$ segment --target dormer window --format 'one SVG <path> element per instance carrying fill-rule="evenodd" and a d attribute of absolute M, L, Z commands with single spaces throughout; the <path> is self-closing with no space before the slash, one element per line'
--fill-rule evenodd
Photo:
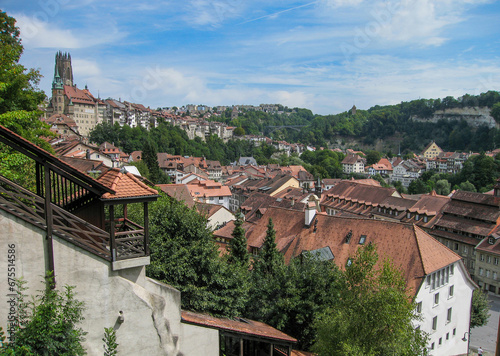
<path fill-rule="evenodd" d="M 360 245 L 361 243 L 361 245 L 365 243 L 366 239 L 366 235 L 361 235 L 359 242 Z"/>
<path fill-rule="evenodd" d="M 416 221 L 420 220 L 420 215 L 418 214 L 415 215 L 415 219 Z"/>
<path fill-rule="evenodd" d="M 489 237 L 488 239 L 488 243 L 492 245 L 494 244 L 495 240 L 493 237 Z"/>
<path fill-rule="evenodd" d="M 423 220 L 424 222 L 428 222 L 428 216 L 424 215 Z"/>
<path fill-rule="evenodd" d="M 409 211 L 407 214 L 407 218 L 410 219 L 411 218 L 411 214 Z"/>
<path fill-rule="evenodd" d="M 346 236 L 345 239 L 345 243 L 347 243 L 347 245 L 350 241 L 352 237 L 352 231 L 349 231 Z"/>
<path fill-rule="evenodd" d="M 346 267 L 350 267 L 352 264 L 352 259 L 350 258 L 348 258 L 346 265 Z"/>

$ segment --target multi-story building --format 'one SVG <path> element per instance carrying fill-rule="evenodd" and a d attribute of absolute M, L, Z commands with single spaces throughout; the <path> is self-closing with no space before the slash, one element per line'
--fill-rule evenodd
<path fill-rule="evenodd" d="M 348 174 L 351 173 L 364 173 L 365 160 L 358 155 L 356 154 L 349 154 L 348 153 L 341 163 L 342 164 L 343 172 Z"/>

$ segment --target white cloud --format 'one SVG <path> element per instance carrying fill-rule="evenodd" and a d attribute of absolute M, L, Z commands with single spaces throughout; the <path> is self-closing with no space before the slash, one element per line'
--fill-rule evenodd
<path fill-rule="evenodd" d="M 186 7 L 187 12 L 184 19 L 188 24 L 193 24 L 199 26 L 211 26 L 216 27 L 225 21 L 239 16 L 243 8 L 244 2 L 241 0 L 190 0 Z"/>
<path fill-rule="evenodd" d="M 69 49 L 86 48 L 108 43 L 113 43 L 125 37 L 128 34 L 118 31 L 117 28 L 109 24 L 105 26 L 97 28 L 93 27 L 88 28 L 68 29 L 62 29 L 51 23 L 50 22 L 51 18 L 48 13 L 40 11 L 31 16 L 27 16 L 23 14 L 18 14 L 14 15 L 17 21 L 17 25 L 20 29 L 23 46 L 26 48 L 42 48 Z"/>
<path fill-rule="evenodd" d="M 22 14 L 13 15 L 17 19 L 17 24 L 20 29 L 22 41 L 23 45 L 27 48 L 81 48 L 81 43 L 73 34 L 71 30 L 63 30 L 55 28 L 49 25 L 48 22 L 43 21 L 42 17 L 38 18 L 35 16 L 29 17 Z"/>

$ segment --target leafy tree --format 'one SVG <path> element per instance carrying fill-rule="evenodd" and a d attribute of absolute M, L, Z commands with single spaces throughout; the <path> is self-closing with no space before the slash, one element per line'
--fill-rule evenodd
<path fill-rule="evenodd" d="M 245 134 L 245 130 L 241 127 L 236 127 L 238 128 L 235 128 L 233 133 L 235 134 L 233 135 L 240 136 L 244 136 Z"/>
<path fill-rule="evenodd" d="M 487 323 L 490 316 L 489 311 L 489 302 L 486 294 L 484 294 L 481 290 L 477 289 L 473 291 L 472 305 L 471 320 L 470 327 L 473 328 L 483 326 Z"/>
<path fill-rule="evenodd" d="M 443 195 L 447 195 L 450 193 L 451 189 L 451 185 L 447 180 L 443 179 L 442 180 L 438 180 L 435 185 L 435 190 L 437 194 Z"/>
<path fill-rule="evenodd" d="M 490 114 L 494 118 L 497 123 L 500 123 L 500 102 L 498 102 L 492 106 Z"/>
<path fill-rule="evenodd" d="M 313 350 L 320 355 L 340 355 L 344 354 L 357 355 L 422 355 L 425 349 L 426 337 L 420 330 L 415 330 L 412 322 L 419 317 L 414 313 L 415 305 L 407 295 L 405 280 L 401 272 L 388 261 L 384 261 L 382 265 L 376 270 L 378 255 L 374 245 L 368 245 L 359 249 L 350 266 L 341 271 L 339 277 L 339 286 L 335 306 L 327 310 L 317 321 L 318 334 Z"/>
<path fill-rule="evenodd" d="M 378 163 L 382 157 L 381 153 L 377 151 L 372 150 L 367 153 L 366 156 L 367 165 L 372 165 Z"/>
<path fill-rule="evenodd" d="M 473 184 L 468 181 L 460 183 L 458 189 L 465 191 L 476 192 L 476 189 Z"/>
<path fill-rule="evenodd" d="M 242 226 L 243 222 L 243 213 L 238 213 L 234 222 L 235 226 L 232 233 L 232 238 L 229 244 L 229 257 L 228 259 L 230 263 L 236 263 L 242 265 L 247 266 L 249 262 L 249 256 L 247 248 L 247 241 L 245 235 L 245 231 Z"/>
<path fill-rule="evenodd" d="M 15 111 L 37 112 L 39 117 L 38 105 L 45 99 L 45 94 L 37 88 L 40 77 L 39 71 L 31 69 L 27 72 L 26 68 L 19 63 L 23 50 L 21 42 L 19 28 L 15 26 L 16 20 L 12 17 L 8 16 L 5 12 L 0 12 L 0 53 L 2 53 L 0 64 L 0 114 Z"/>
<path fill-rule="evenodd" d="M 18 304 L 17 326 L 13 341 L 7 345 L 6 349 L 16 355 L 85 355 L 86 353 L 81 343 L 86 333 L 78 325 L 83 319 L 84 304 L 75 298 L 74 287 L 65 285 L 63 293 L 52 287 L 52 277 L 45 279 L 45 288 L 29 302 L 27 299 L 25 282 L 21 280 L 17 282 L 17 298 Z"/>
<path fill-rule="evenodd" d="M 40 77 L 39 72 L 32 69 L 27 71 L 19 62 L 23 51 L 19 30 L 15 25 L 15 19 L 9 16 L 4 12 L 0 12 L 0 119 L 0 124 L 28 140 L 50 152 L 54 152 L 52 148 L 44 138 L 55 136 L 39 118 L 42 113 L 38 108 L 45 98 L 45 94 L 37 88 Z M 34 191 L 35 187 L 34 162 L 11 148 L 0 144 L 0 174 Z"/>
<path fill-rule="evenodd" d="M 419 178 L 414 180 L 409 184 L 408 189 L 408 193 L 411 194 L 424 194 L 429 192 L 429 187 L 424 183 L 422 179 Z"/>
<path fill-rule="evenodd" d="M 247 268 L 242 268 L 236 264 L 228 264 L 225 259 L 221 258 L 211 233 L 207 226 L 205 218 L 194 209 L 190 209 L 184 204 L 163 194 L 150 208 L 151 263 L 146 267 L 146 274 L 150 277 L 171 285 L 182 292 L 182 307 L 185 309 L 209 313 L 214 315 L 232 317 L 240 315 L 245 307 L 248 293 Z M 129 216 L 135 221 L 140 222 L 142 218 L 136 207 L 129 206 Z"/>

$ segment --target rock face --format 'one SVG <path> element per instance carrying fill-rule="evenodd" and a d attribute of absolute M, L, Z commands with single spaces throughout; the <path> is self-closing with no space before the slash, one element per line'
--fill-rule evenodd
<path fill-rule="evenodd" d="M 421 118 L 416 116 L 412 116 L 411 119 L 415 121 L 424 122 L 431 122 L 436 123 L 440 120 L 444 119 L 449 121 L 454 120 L 460 121 L 461 120 L 465 120 L 470 126 L 474 127 L 478 127 L 485 124 L 490 128 L 497 128 L 499 127 L 493 118 L 490 113 L 490 108 L 486 107 L 466 107 L 464 108 L 454 108 L 442 110 L 438 110 L 434 112 L 433 116 L 429 118 Z"/>

